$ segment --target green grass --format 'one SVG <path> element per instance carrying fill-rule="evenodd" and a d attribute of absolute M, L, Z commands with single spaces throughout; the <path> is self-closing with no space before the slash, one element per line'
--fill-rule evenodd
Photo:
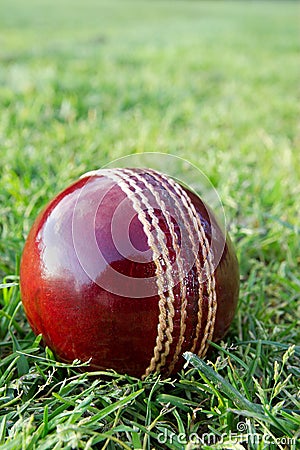
<path fill-rule="evenodd" d="M 299 198 L 300 194 L 299 83 L 299 8 L 296 2 L 111 1 L 2 0 L 0 18 L 0 234 L 0 353 L 0 449 L 11 449 L 170 449 L 200 448 L 197 438 L 215 436 L 232 442 L 216 444 L 207 442 L 202 448 L 296 449 L 300 426 L 299 376 L 300 358 Z M 240 261 L 241 289 L 238 311 L 230 332 L 221 344 L 215 345 L 204 362 L 187 353 L 189 365 L 173 379 L 165 380 L 153 376 L 143 381 L 113 373 L 94 375 L 57 362 L 49 349 L 42 349 L 28 326 L 21 306 L 18 282 L 19 261 L 26 236 L 39 210 L 58 192 L 87 170 L 98 168 L 121 156 L 149 151 L 170 153 L 185 158 L 203 170 L 219 192 Z M 237 437 L 238 432 L 244 436 L 243 444 Z M 253 437 L 246 442 L 246 432 Z"/>

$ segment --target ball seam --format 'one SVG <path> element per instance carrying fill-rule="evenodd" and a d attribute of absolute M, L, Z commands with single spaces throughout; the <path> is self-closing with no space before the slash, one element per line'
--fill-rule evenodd
<path fill-rule="evenodd" d="M 216 295 L 214 269 L 210 246 L 200 219 L 190 198 L 180 185 L 171 178 L 168 178 L 161 174 L 162 178 L 167 179 L 174 188 L 178 191 L 184 204 L 188 205 L 187 210 L 191 218 L 196 219 L 195 228 L 198 232 L 204 259 L 203 267 L 207 276 L 208 290 L 208 309 L 207 320 L 202 339 L 198 353 L 199 356 L 204 356 L 208 347 L 207 341 L 212 339 L 217 309 L 217 297 Z M 198 336 L 196 335 L 191 351 L 195 350 L 199 336 L 201 325 L 198 319 Z M 202 299 L 199 298 L 198 314 L 202 307 Z"/>

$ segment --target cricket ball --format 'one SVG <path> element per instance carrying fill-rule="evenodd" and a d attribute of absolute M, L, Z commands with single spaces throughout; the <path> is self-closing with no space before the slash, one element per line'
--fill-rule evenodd
<path fill-rule="evenodd" d="M 232 321 L 238 300 L 239 284 L 238 262 L 229 237 L 223 232 L 211 210 L 195 193 L 171 177 L 151 169 L 99 169 L 84 175 L 52 200 L 36 219 L 28 235 L 21 260 L 20 275 L 21 296 L 27 318 L 35 334 L 41 334 L 43 343 L 51 348 L 61 361 L 70 362 L 76 359 L 89 363 L 89 370 L 102 370 L 111 369 L 137 377 L 143 377 L 158 371 L 165 377 L 175 373 L 184 366 L 183 352 L 190 351 L 204 357 L 210 341 L 218 341 L 225 335 Z"/>

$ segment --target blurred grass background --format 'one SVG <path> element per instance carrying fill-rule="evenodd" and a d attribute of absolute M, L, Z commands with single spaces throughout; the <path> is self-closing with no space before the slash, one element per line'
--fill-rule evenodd
<path fill-rule="evenodd" d="M 219 192 L 238 254 L 241 268 L 241 295 L 239 309 L 229 340 L 278 341 L 277 351 L 269 350 L 250 372 L 258 377 L 265 375 L 266 390 L 272 379 L 272 366 L 281 345 L 299 344 L 299 249 L 300 197 L 299 4 L 292 1 L 203 1 L 44 0 L 2 0 L 0 6 L 0 234 L 0 274 L 6 281 L 15 280 L 24 240 L 37 213 L 53 196 L 85 171 L 98 168 L 116 158 L 132 153 L 165 152 L 186 158 L 204 171 Z M 12 345 L 11 334 L 6 334 L 13 310 L 2 316 L 2 337 L 5 345 Z M 29 331 L 18 306 L 19 328 Z M 1 306 L 5 309 L 9 293 L 5 287 Z M 12 368 L 12 377 L 18 377 L 18 369 Z M 15 305 L 18 305 L 18 291 L 14 291 Z M 240 347 L 240 359 L 248 359 Z M 297 389 L 294 383 L 290 390 L 295 393 Z"/>

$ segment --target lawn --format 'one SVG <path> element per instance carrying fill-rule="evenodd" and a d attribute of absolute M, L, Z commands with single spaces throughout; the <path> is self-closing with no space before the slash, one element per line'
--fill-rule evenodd
<path fill-rule="evenodd" d="M 0 8 L 0 234 L 0 449 L 194 449 L 296 449 L 300 434 L 300 306 L 299 247 L 300 145 L 299 124 L 300 110 L 299 5 L 292 1 L 222 2 L 218 1 L 48 0 L 2 0 Z M 153 375 L 143 381 L 111 372 L 90 374 L 56 361 L 50 349 L 43 349 L 29 328 L 21 304 L 18 282 L 19 264 L 25 239 L 38 212 L 57 193 L 86 171 L 99 168 L 122 156 L 147 152 L 160 152 L 184 158 L 202 170 L 218 191 L 223 204 L 229 230 L 240 261 L 241 287 L 238 309 L 229 334 L 202 360 L 187 354 L 189 362 L 178 376 L 165 380 Z"/>

